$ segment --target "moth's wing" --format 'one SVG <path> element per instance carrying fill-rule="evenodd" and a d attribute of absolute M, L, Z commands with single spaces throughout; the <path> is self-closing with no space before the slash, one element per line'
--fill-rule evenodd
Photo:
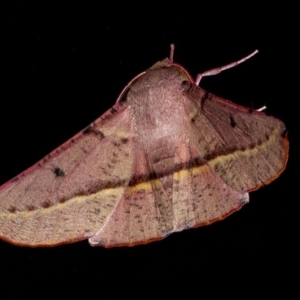
<path fill-rule="evenodd" d="M 233 189 L 225 183 L 216 172 L 210 168 L 200 156 L 199 151 L 179 137 L 175 137 L 175 145 L 169 142 L 173 137 L 164 137 L 154 145 L 157 151 L 150 152 L 135 150 L 135 159 L 134 176 L 129 184 L 125 189 L 122 197 L 107 222 L 89 241 L 92 246 L 103 246 L 107 247 L 124 245 L 131 246 L 161 239 L 173 232 L 185 229 L 209 224 L 215 221 L 220 220 L 242 207 L 249 199 L 248 193 L 242 193 Z"/>
<path fill-rule="evenodd" d="M 285 129 L 283 124 L 279 121 L 262 113 L 254 112 L 206 94 L 207 102 L 198 98 L 199 89 L 195 87 L 196 91 L 187 90 L 183 98 L 186 116 L 182 116 L 182 131 L 175 135 L 166 136 L 156 141 L 151 151 L 135 151 L 136 159 L 134 173 L 141 175 L 142 181 L 134 179 L 124 191 L 124 198 L 120 199 L 116 208 L 107 223 L 93 236 L 89 240 L 92 245 L 112 246 L 119 245 L 133 245 L 163 238 L 173 232 L 192 227 L 202 226 L 224 218 L 240 208 L 249 201 L 248 191 L 275 177 L 285 165 L 287 141 L 281 136 Z M 261 126 L 266 141 L 257 141 L 253 135 Z M 268 153 L 275 145 L 278 149 L 276 158 L 270 161 Z M 252 161 L 253 157 L 262 161 L 260 165 Z M 274 136 L 269 140 L 274 143 L 269 145 L 267 135 Z M 258 173 L 265 169 L 269 172 L 265 175 Z M 254 149 L 258 143 L 262 149 Z"/>
<path fill-rule="evenodd" d="M 124 190 L 122 197 L 118 202 L 115 209 L 103 227 L 93 236 L 88 240 L 92 246 L 102 246 L 106 247 L 121 246 L 130 246 L 148 243 L 152 241 L 161 239 L 173 232 L 173 216 L 172 197 L 169 196 L 172 191 L 172 186 L 165 183 L 166 178 L 162 178 L 155 171 L 151 158 L 151 154 L 147 153 L 139 147 L 137 142 L 134 150 L 135 156 L 133 176 L 129 184 Z"/>
<path fill-rule="evenodd" d="M 190 134 L 190 138 L 191 142 L 208 164 L 222 179 L 225 183 L 237 191 L 246 192 L 256 189 L 263 185 L 267 184 L 279 176 L 284 169 L 287 161 L 288 153 L 288 143 L 285 125 L 279 120 L 273 117 L 265 115 L 263 112 L 255 111 L 245 107 L 239 106 L 229 101 L 220 98 L 209 93 L 194 85 L 187 83 L 185 87 L 185 106 L 187 118 L 186 129 Z"/>
<path fill-rule="evenodd" d="M 186 83 L 183 100 L 185 111 L 182 140 L 177 140 L 180 147 L 175 153 L 175 169 L 173 173 L 173 198 L 174 231 L 178 231 L 186 228 L 206 225 L 224 218 L 241 207 L 249 201 L 248 191 L 254 190 L 276 178 L 285 169 L 288 153 L 288 143 L 285 126 L 280 120 L 267 116 L 263 112 L 252 111 L 208 93 L 192 84 Z"/>
<path fill-rule="evenodd" d="M 19 245 L 38 246 L 48 246 L 85 239 L 96 233 L 110 217 L 130 180 L 134 166 L 134 131 L 132 127 L 132 120 L 129 107 L 117 103 L 114 107 L 81 132 L 33 166 L 7 183 L 0 187 L 0 238 Z"/>
<path fill-rule="evenodd" d="M 213 170 L 205 160 L 198 148 L 196 148 L 192 141 L 188 139 L 187 142 L 181 141 L 181 147 L 176 151 L 175 158 L 178 168 L 173 174 L 173 204 L 174 226 L 174 231 L 179 231 L 187 228 L 196 227 L 207 225 L 216 221 L 223 219 L 235 211 L 239 210 L 243 205 L 249 202 L 249 194 L 237 191 L 225 183 L 216 171 Z"/>

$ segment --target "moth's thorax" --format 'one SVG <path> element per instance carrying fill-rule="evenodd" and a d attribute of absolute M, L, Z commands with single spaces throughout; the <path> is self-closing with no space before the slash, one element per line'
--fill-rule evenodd
<path fill-rule="evenodd" d="M 151 145 L 162 138 L 167 138 L 172 139 L 178 136 L 182 128 L 182 122 L 184 113 L 183 92 L 182 83 L 185 79 L 183 75 L 175 68 L 171 66 L 167 66 L 149 70 L 134 83 L 130 89 L 127 96 L 127 102 L 131 109 L 137 132 L 143 132 L 147 141 L 144 142 Z"/>

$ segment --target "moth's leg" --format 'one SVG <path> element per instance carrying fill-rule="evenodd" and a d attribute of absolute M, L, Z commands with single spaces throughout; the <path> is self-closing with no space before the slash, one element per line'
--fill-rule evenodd
<path fill-rule="evenodd" d="M 206 71 L 197 75 L 195 83 L 199 86 L 200 80 L 201 82 L 202 77 L 214 75 L 218 74 L 227 69 L 232 68 L 240 64 L 249 59 L 257 53 L 258 53 L 258 50 L 255 50 L 254 52 L 247 56 L 239 60 L 223 66 Z"/>
<path fill-rule="evenodd" d="M 260 108 L 255 110 L 258 111 L 262 111 L 266 109 L 267 107 L 268 106 L 263 106 Z"/>

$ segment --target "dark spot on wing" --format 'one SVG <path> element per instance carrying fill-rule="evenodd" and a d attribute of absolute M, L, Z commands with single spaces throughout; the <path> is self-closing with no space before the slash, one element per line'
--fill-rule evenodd
<path fill-rule="evenodd" d="M 200 100 L 201 102 L 201 109 L 203 109 L 206 101 L 210 98 L 210 94 L 206 91 L 205 91 Z"/>
<path fill-rule="evenodd" d="M 122 138 L 121 141 L 124 145 L 125 144 L 128 142 L 128 138 Z"/>
<path fill-rule="evenodd" d="M 43 208 L 49 208 L 51 205 L 52 204 L 48 201 L 43 201 L 41 205 Z"/>
<path fill-rule="evenodd" d="M 32 211 L 36 209 L 35 208 L 33 205 L 28 205 L 26 206 L 28 211 Z"/>
<path fill-rule="evenodd" d="M 251 150 L 255 148 L 256 146 L 256 144 L 255 143 L 251 143 L 249 146 L 249 150 L 250 148 Z"/>
<path fill-rule="evenodd" d="M 102 211 L 100 209 L 96 208 L 95 207 L 94 212 L 96 214 L 98 214 Z"/>
<path fill-rule="evenodd" d="M 54 173 L 56 177 L 63 177 L 65 174 L 63 170 L 57 167 L 56 166 L 53 170 L 53 174 Z"/>
<path fill-rule="evenodd" d="M 10 213 L 15 213 L 16 211 L 16 207 L 11 206 L 8 210 Z"/>
<path fill-rule="evenodd" d="M 99 130 L 95 131 L 94 131 L 96 135 L 100 137 L 100 139 L 103 139 L 105 136 L 103 132 Z"/>
<path fill-rule="evenodd" d="M 218 172 L 222 171 L 223 167 L 220 163 L 216 163 L 215 167 L 214 168 L 216 172 Z"/>
<path fill-rule="evenodd" d="M 91 122 L 91 124 L 84 129 L 83 129 L 82 133 L 85 134 L 93 134 L 99 137 L 101 138 L 99 139 L 103 139 L 105 136 L 103 132 L 95 127 L 93 122 L 92 124 Z"/>
<path fill-rule="evenodd" d="M 110 110 L 112 114 L 116 113 L 117 111 L 113 106 Z"/>
<path fill-rule="evenodd" d="M 112 144 L 113 146 L 118 147 L 121 145 L 116 141 L 114 140 L 113 139 Z"/>
<path fill-rule="evenodd" d="M 234 128 L 236 125 L 236 123 L 232 115 L 230 117 L 230 126 Z"/>

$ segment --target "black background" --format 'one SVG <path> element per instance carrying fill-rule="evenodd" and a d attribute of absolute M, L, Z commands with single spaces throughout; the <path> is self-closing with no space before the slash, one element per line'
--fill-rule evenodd
<path fill-rule="evenodd" d="M 200 290 L 206 283 L 218 286 L 222 281 L 231 280 L 226 290 L 231 291 L 239 284 L 255 286 L 260 285 L 281 286 L 282 281 L 290 285 L 288 278 L 298 264 L 296 239 L 299 225 L 296 205 L 300 199 L 297 189 L 299 158 L 299 124 L 297 116 L 299 70 L 297 42 L 299 33 L 293 7 L 263 7 L 250 3 L 243 7 L 226 3 L 205 5 L 198 2 L 198 8 L 187 2 L 175 7 L 172 3 L 167 10 L 150 3 L 131 7 L 114 3 L 110 6 L 84 4 L 56 5 L 16 3 L 6 11 L 5 32 L 2 36 L 2 71 L 5 78 L 2 82 L 0 118 L 1 137 L 1 162 L 0 185 L 31 165 L 89 124 L 112 106 L 123 87 L 136 75 L 169 55 L 169 44 L 175 42 L 175 61 L 183 65 L 194 77 L 200 72 L 232 62 L 259 48 L 259 54 L 244 64 L 219 75 L 203 79 L 201 86 L 211 92 L 240 104 L 257 108 L 267 104 L 266 113 L 283 120 L 289 130 L 290 146 L 290 158 L 285 172 L 273 183 L 250 194 L 250 202 L 241 210 L 223 221 L 210 226 L 176 233 L 159 242 L 136 247 L 107 249 L 90 247 L 87 241 L 51 248 L 34 249 L 14 246 L 0 240 L 0 295 L 5 295 L 4 299 L 19 295 L 36 295 L 40 286 L 47 295 L 50 285 L 55 292 L 58 284 L 72 295 L 80 290 L 90 290 L 94 285 L 99 292 L 110 284 L 114 284 L 117 291 L 119 282 L 133 282 L 126 289 L 130 293 L 133 283 L 140 279 L 153 288 L 150 279 L 167 286 L 167 280 L 195 279 Z"/>

